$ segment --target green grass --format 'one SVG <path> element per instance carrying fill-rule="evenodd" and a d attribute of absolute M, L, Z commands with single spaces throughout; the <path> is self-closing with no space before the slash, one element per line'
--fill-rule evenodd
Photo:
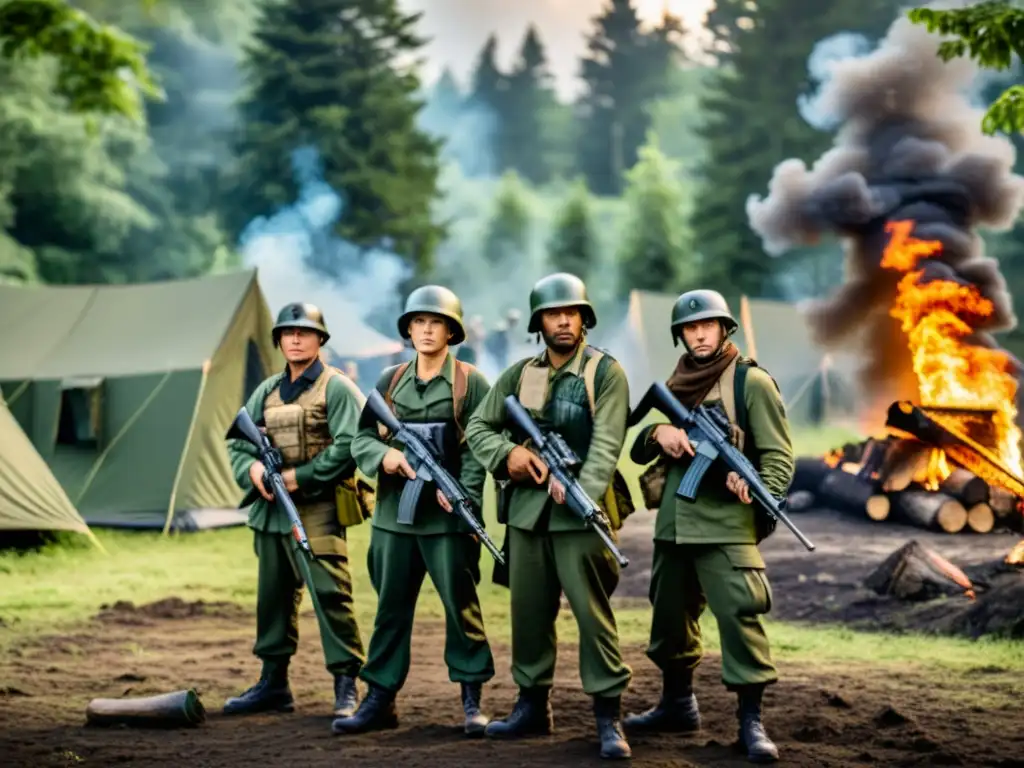
<path fill-rule="evenodd" d="M 252 607 L 255 603 L 256 563 L 249 529 L 234 529 L 164 537 L 156 533 L 96 530 L 106 555 L 80 537 L 28 553 L 0 553 L 0 646 L 16 643 L 39 633 L 63 631 L 95 615 L 101 605 L 125 599 L 140 604 L 176 595 L 186 600 L 229 601 Z M 781 660 L 890 664 L 899 668 L 910 664 L 966 671 L 984 667 L 1024 671 L 1024 643 L 998 640 L 971 641 L 952 638 L 861 633 L 835 627 L 798 626 L 769 621 L 774 653 Z M 348 532 L 358 616 L 365 634 L 372 625 L 375 597 L 364 568 L 371 527 L 365 524 Z M 484 551 L 480 593 L 489 634 L 499 642 L 509 641 L 508 591 L 490 583 L 491 561 Z M 644 643 L 651 625 L 649 608 L 643 600 L 619 600 L 616 613 L 623 643 Z M 418 609 L 418 617 L 440 619 L 443 615 L 438 596 L 427 581 Z M 570 641 L 575 638 L 575 623 L 567 610 L 559 618 L 559 636 Z M 717 651 L 717 633 L 710 615 L 705 621 L 707 649 Z M 849 438 L 839 433 L 813 437 L 827 448 Z"/>

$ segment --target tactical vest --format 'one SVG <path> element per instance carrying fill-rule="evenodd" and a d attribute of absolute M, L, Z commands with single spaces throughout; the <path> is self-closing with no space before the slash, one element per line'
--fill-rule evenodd
<path fill-rule="evenodd" d="M 517 387 L 517 396 L 523 406 L 535 414 L 534 418 L 541 431 L 558 431 L 583 464 L 589 452 L 596 407 L 596 392 L 614 358 L 593 346 L 585 345 L 579 360 L 572 363 L 579 365 L 578 375 L 557 377 L 552 388 L 549 378 L 550 366 L 541 364 L 541 356 L 528 360 L 522 369 Z M 604 497 L 595 501 L 602 505 L 614 529 L 618 529 L 635 508 L 627 483 L 620 471 L 616 468 Z M 510 429 L 513 442 L 524 444 L 528 438 L 515 427 Z"/>
<path fill-rule="evenodd" d="M 552 387 L 549 378 L 550 366 L 541 364 L 541 358 L 534 358 L 526 362 L 521 372 L 517 388 L 517 396 L 524 407 L 533 412 L 535 420 L 541 430 L 558 432 L 582 461 L 586 460 L 593 429 L 593 414 L 595 407 L 595 393 L 599 383 L 613 359 L 599 350 L 588 345 L 583 350 L 578 363 L 579 367 L 578 375 L 557 377 Z M 513 439 L 519 443 L 525 442 L 526 434 L 513 434 Z M 575 358 L 571 364 L 578 364 Z"/>
<path fill-rule="evenodd" d="M 318 378 L 291 403 L 285 403 L 280 394 L 280 383 L 270 391 L 264 400 L 264 417 L 267 435 L 280 453 L 285 468 L 294 468 L 313 459 L 334 442 L 328 421 L 326 392 L 329 381 L 336 376 L 341 376 L 343 372 L 326 364 Z M 374 502 L 372 491 L 353 477 L 341 478 L 332 495 L 315 505 L 316 509 L 299 509 L 304 515 L 333 509 L 342 527 L 351 527 L 361 523 L 372 514 Z M 295 493 L 296 505 L 302 505 L 301 493 Z"/>
<path fill-rule="evenodd" d="M 291 403 L 285 403 L 280 394 L 280 385 L 274 387 L 264 400 L 264 417 L 268 437 L 281 454 L 285 468 L 293 468 L 314 458 L 333 443 L 327 417 L 326 390 L 328 381 L 341 372 L 330 366 L 324 366 L 323 370 L 312 385 L 305 390 Z"/>

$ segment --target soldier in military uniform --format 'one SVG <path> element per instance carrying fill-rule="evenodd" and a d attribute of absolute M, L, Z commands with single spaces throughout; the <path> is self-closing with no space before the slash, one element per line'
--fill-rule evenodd
<path fill-rule="evenodd" d="M 280 347 L 287 361 L 286 369 L 261 383 L 245 406 L 256 424 L 261 425 L 280 452 L 286 467 L 281 476 L 297 507 L 316 559 L 310 565 L 319 609 L 317 616 L 327 670 L 334 675 L 334 714 L 352 713 L 358 702 L 356 678 L 365 656 L 353 608 L 352 584 L 347 553 L 346 527 L 363 522 L 364 514 L 355 490 L 355 461 L 350 450 L 365 397 L 340 371 L 321 362 L 321 346 L 330 338 L 321 311 L 313 305 L 297 303 L 283 307 L 272 330 L 274 344 Z M 258 683 L 224 705 L 224 714 L 247 714 L 269 711 L 292 711 L 294 704 L 286 670 L 298 644 L 298 605 L 303 585 L 296 558 L 300 556 L 286 516 L 278 510 L 263 480 L 264 469 L 254 446 L 243 440 L 228 440 L 228 451 L 236 480 L 247 493 L 242 506 L 252 503 L 248 524 L 254 531 L 254 547 L 258 560 L 257 637 L 253 653 L 262 660 L 262 674 Z"/>
<path fill-rule="evenodd" d="M 518 361 L 503 372 L 467 425 L 467 438 L 474 453 L 498 481 L 509 481 L 500 519 L 507 519 L 512 641 L 512 674 L 520 692 L 510 716 L 487 726 L 487 736 L 501 738 L 550 733 L 554 725 L 549 696 L 553 682 L 557 650 L 555 626 L 563 590 L 579 628 L 580 674 L 585 692 L 592 696 L 603 758 L 628 758 L 631 752 L 621 728 L 621 695 L 631 679 L 631 671 L 622 659 L 610 598 L 619 581 L 619 566 L 598 537 L 564 505 L 566 489 L 548 475 L 547 466 L 528 447 L 506 412 L 505 397 L 514 393 L 543 429 L 558 431 L 583 461 L 578 480 L 590 496 L 605 509 L 615 528 L 626 511 L 611 502 L 614 474 L 625 436 L 629 405 L 628 381 L 619 362 L 585 342 L 585 332 L 596 325 L 596 315 L 583 282 L 573 274 L 559 273 L 542 278 L 531 290 L 529 332 L 542 334 L 547 347 L 539 355 Z"/>
<path fill-rule="evenodd" d="M 424 577 L 428 574 L 444 607 L 446 618 L 445 660 L 451 681 L 460 683 L 466 735 L 481 735 L 488 721 L 480 709 L 482 684 L 494 676 L 493 658 L 485 633 L 478 593 L 480 546 L 433 484 L 425 487 L 409 519 L 403 517 L 400 501 L 404 489 L 415 474 L 399 446 L 382 437 L 375 419 L 368 414 L 352 446 L 361 471 L 379 480 L 368 562 L 369 576 L 379 600 L 367 661 L 360 674 L 370 689 L 355 715 L 334 720 L 333 733 L 343 734 L 397 727 L 398 719 L 395 698 L 408 676 L 415 606 Z M 425 286 L 411 292 L 397 326 L 402 337 L 411 339 L 417 354 L 411 362 L 386 369 L 376 385 L 399 419 L 421 433 L 439 450 L 442 465 L 456 477 L 479 508 L 486 473 L 464 442 L 461 428 L 490 388 L 485 378 L 469 364 L 456 360 L 448 348 L 464 340 L 461 302 L 453 292 L 441 286 Z"/>
<path fill-rule="evenodd" d="M 777 761 L 778 752 L 762 725 L 762 693 L 777 677 L 761 616 L 771 609 L 771 590 L 757 543 L 774 528 L 770 517 L 753 507 L 748 485 L 735 473 L 716 465 L 707 473 L 693 504 L 677 498 L 672 491 L 663 492 L 656 518 L 650 596 L 653 609 L 649 657 L 662 671 L 664 688 L 659 704 L 644 713 L 626 718 L 627 731 L 697 731 L 701 718 L 692 685 L 694 671 L 703 656 L 699 618 L 706 605 L 717 618 L 722 654 L 722 675 L 725 686 L 738 694 L 739 740 L 753 762 Z M 733 440 L 758 468 L 764 484 L 779 498 L 786 494 L 794 472 L 794 458 L 784 406 L 773 378 L 753 361 L 742 357 L 728 337 L 738 328 L 724 298 L 716 291 L 698 290 L 682 294 L 673 306 L 671 332 L 677 344 L 681 339 L 686 351 L 666 384 L 682 403 L 691 408 L 701 403 L 722 408 L 733 426 Z M 645 474 L 642 484 L 661 474 L 665 489 L 676 489 L 694 452 L 685 432 L 665 423 L 641 430 L 632 449 L 632 459 L 641 465 L 659 459 Z"/>

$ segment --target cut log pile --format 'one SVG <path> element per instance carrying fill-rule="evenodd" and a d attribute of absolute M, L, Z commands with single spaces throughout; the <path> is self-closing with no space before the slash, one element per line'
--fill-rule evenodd
<path fill-rule="evenodd" d="M 871 520 L 900 522 L 924 529 L 950 533 L 971 532 L 982 534 L 1001 530 L 1024 531 L 1023 500 L 1004 488 L 990 483 L 962 467 L 947 463 L 946 453 L 933 445 L 916 439 L 890 436 L 883 438 L 871 438 L 861 443 L 850 443 L 822 458 L 797 458 L 794 481 L 790 489 L 789 508 L 794 512 L 823 507 L 865 516 Z"/>

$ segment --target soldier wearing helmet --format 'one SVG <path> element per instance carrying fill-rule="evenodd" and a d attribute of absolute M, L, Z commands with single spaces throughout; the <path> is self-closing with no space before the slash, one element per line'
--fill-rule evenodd
<path fill-rule="evenodd" d="M 548 475 L 548 468 L 527 446 L 527 439 L 507 416 L 504 398 L 514 393 L 542 427 L 558 432 L 583 461 L 578 479 L 591 498 L 601 505 L 616 530 L 631 510 L 616 491 L 625 485 L 616 468 L 625 435 L 629 404 L 628 382 L 621 365 L 609 355 L 586 343 L 586 331 L 596 326 L 597 318 L 582 279 L 560 272 L 537 281 L 530 295 L 529 332 L 542 335 L 546 348 L 538 355 L 520 360 L 506 369 L 470 420 L 466 435 L 474 453 L 500 483 L 499 522 L 507 522 L 508 582 L 511 596 L 512 672 L 520 691 L 511 715 L 486 727 L 488 737 L 505 738 L 550 733 L 554 725 L 550 699 L 557 653 L 555 626 L 561 594 L 565 593 L 579 629 L 580 674 L 585 692 L 592 696 L 603 758 L 629 758 L 630 748 L 621 729 L 621 696 L 632 675 L 622 658 L 610 598 L 619 580 L 619 567 L 598 538 L 565 505 L 565 488 Z"/>
<path fill-rule="evenodd" d="M 312 304 L 296 303 L 283 307 L 271 332 L 275 346 L 280 348 L 287 362 L 285 370 L 260 383 L 245 406 L 255 422 L 263 427 L 285 462 L 282 477 L 298 509 L 316 559 L 311 564 L 317 597 L 317 617 L 327 670 L 334 675 L 334 714 L 352 713 L 357 703 L 356 677 L 365 657 L 353 607 L 352 585 L 346 546 L 346 527 L 361 523 L 368 513 L 356 491 L 356 465 L 350 448 L 366 398 L 342 372 L 322 362 L 321 347 L 330 337 L 321 310 Z M 294 703 L 287 676 L 290 658 L 297 650 L 298 599 L 303 585 L 297 578 L 296 551 L 287 518 L 277 510 L 263 480 L 264 469 L 253 446 L 242 440 L 229 440 L 228 451 L 236 480 L 247 492 L 242 505 L 252 504 L 248 524 L 254 531 L 254 548 L 258 559 L 257 636 L 254 652 L 262 661 L 262 674 L 258 683 L 225 704 L 224 714 L 248 714 L 271 711 L 292 711 Z"/>
<path fill-rule="evenodd" d="M 415 474 L 399 445 L 393 445 L 380 431 L 375 419 L 367 413 L 352 448 L 362 472 L 378 478 L 377 498 L 368 558 L 370 579 L 378 598 L 374 627 L 361 676 L 370 689 L 354 715 L 333 720 L 332 731 L 339 735 L 397 727 L 398 717 L 395 700 L 406 679 L 410 665 L 410 649 L 416 603 L 423 580 L 428 574 L 440 598 L 448 620 L 444 654 L 451 681 L 460 684 L 465 734 L 480 736 L 488 722 L 480 710 L 482 685 L 494 676 L 494 662 L 485 631 L 478 596 L 480 545 L 470 536 L 446 499 L 435 486 L 426 486 L 409 518 L 399 514 L 401 494 Z M 487 380 L 470 364 L 456 359 L 449 348 L 465 340 L 462 306 L 458 296 L 443 286 L 429 285 L 413 290 L 398 321 L 399 335 L 411 341 L 416 354 L 411 361 L 385 369 L 376 386 L 398 418 L 434 445 L 443 466 L 462 483 L 479 511 L 486 472 L 470 452 L 462 435 L 463 425 L 490 389 Z"/>
<path fill-rule="evenodd" d="M 763 689 L 778 679 L 761 616 L 771 609 L 771 590 L 757 544 L 774 529 L 774 520 L 752 505 L 748 486 L 735 474 L 714 465 L 707 473 L 693 504 L 677 498 L 671 490 L 677 488 L 694 452 L 686 432 L 666 423 L 642 429 L 632 448 L 632 460 L 642 465 L 657 460 L 641 479 L 649 505 L 658 506 L 651 580 L 652 624 L 648 656 L 663 672 L 663 693 L 656 707 L 625 719 L 627 731 L 698 731 L 701 717 L 693 690 L 693 674 L 703 655 L 699 619 L 706 606 L 716 616 L 721 644 L 723 684 L 738 695 L 739 740 L 753 763 L 777 761 L 779 751 L 766 734 L 761 717 Z M 677 398 L 690 409 L 699 404 L 722 408 L 731 423 L 733 440 L 759 470 L 765 484 L 780 498 L 785 496 L 793 476 L 794 459 L 788 423 L 779 390 L 771 376 L 751 359 L 743 358 L 730 338 L 738 326 L 721 294 L 710 289 L 683 293 L 672 308 L 671 335 L 686 348 L 667 384 Z"/>

